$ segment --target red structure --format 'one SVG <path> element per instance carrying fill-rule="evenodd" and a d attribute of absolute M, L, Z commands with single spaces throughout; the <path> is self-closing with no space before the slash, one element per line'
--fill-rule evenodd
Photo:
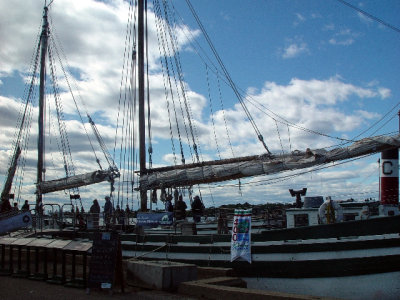
<path fill-rule="evenodd" d="M 382 152 L 381 156 L 380 175 L 380 200 L 381 204 L 399 205 L 399 179 L 398 148 L 395 149 L 387 150 Z"/>

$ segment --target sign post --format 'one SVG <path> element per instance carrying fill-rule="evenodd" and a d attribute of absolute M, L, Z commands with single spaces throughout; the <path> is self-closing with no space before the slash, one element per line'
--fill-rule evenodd
<path fill-rule="evenodd" d="M 88 291 L 86 292 L 90 293 L 90 288 L 110 289 L 110 293 L 117 283 L 119 283 L 121 287 L 121 291 L 124 292 L 121 245 L 118 233 L 114 232 L 99 232 L 94 235 L 92 254 L 89 266 Z"/>

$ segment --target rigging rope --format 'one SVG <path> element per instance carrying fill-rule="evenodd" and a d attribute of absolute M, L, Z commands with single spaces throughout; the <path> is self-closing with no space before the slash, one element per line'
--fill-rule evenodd
<path fill-rule="evenodd" d="M 215 126 L 214 115 L 212 105 L 211 93 L 210 88 L 209 78 L 208 73 L 208 68 L 206 64 L 206 72 L 207 84 L 209 103 L 210 113 L 210 117 L 212 122 L 214 137 L 216 145 L 219 158 L 220 159 L 221 159 L 221 155 L 220 151 L 217 137 L 216 132 Z"/>
<path fill-rule="evenodd" d="M 68 73 L 64 67 L 63 60 L 65 61 L 68 69 L 72 69 L 69 65 L 68 61 L 61 43 L 58 37 L 58 35 L 53 24 L 51 16 L 50 19 L 50 23 L 52 27 L 53 35 L 49 36 L 50 43 L 55 50 L 60 65 L 70 93 L 72 98 L 77 112 L 81 123 L 83 127 L 93 153 L 95 157 L 95 160 L 99 166 L 100 169 L 102 169 L 99 158 L 98 158 L 91 139 L 86 128 L 84 121 L 73 92 L 69 79 Z M 86 106 L 81 97 L 79 91 L 78 87 L 75 81 L 75 86 L 78 91 L 79 98 L 80 98 L 83 105 L 84 105 L 87 116 L 89 115 Z M 57 41 L 60 46 L 60 51 L 58 51 Z M 55 41 L 53 36 L 57 39 Z M 70 77 L 74 80 L 73 76 Z M 60 54 L 61 51 L 61 56 Z"/>
<path fill-rule="evenodd" d="M 248 119 L 252 125 L 256 133 L 259 140 L 262 144 L 268 154 L 271 154 L 266 144 L 262 135 L 250 113 L 243 99 L 231 77 L 222 61 L 211 40 L 208 35 L 197 14 L 189 0 L 185 0 L 188 5 L 199 26 L 209 45 L 223 72 L 241 105 Z"/>
<path fill-rule="evenodd" d="M 173 136 L 170 107 L 169 95 L 167 86 L 166 81 L 168 80 L 165 78 L 169 76 L 169 72 L 167 71 L 168 67 L 168 62 L 165 56 L 162 55 L 162 53 L 165 53 L 165 44 L 164 37 L 161 33 L 163 32 L 162 29 L 162 25 L 159 23 L 163 23 L 162 22 L 160 18 L 156 18 L 156 21 L 157 35 L 159 51 L 161 55 L 161 62 L 163 78 L 164 89 L 164 93 L 166 98 L 167 110 L 168 114 L 169 124 L 171 143 L 174 160 L 174 162 L 175 166 L 177 163 L 176 158 L 176 154 Z M 155 10 L 158 14 L 160 17 L 161 13 L 161 9 L 158 2 L 155 2 Z M 161 51 L 161 45 L 164 50 L 164 51 Z"/>
<path fill-rule="evenodd" d="M 376 17 L 357 7 L 351 4 L 346 1 L 342 0 L 336 0 L 339 2 L 355 10 L 373 20 L 395 31 L 398 33 L 400 33 L 400 29 L 386 22 L 381 19 Z"/>
<path fill-rule="evenodd" d="M 115 131 L 114 147 L 113 152 L 113 159 L 117 154 L 117 142 L 120 138 L 119 153 L 119 168 L 122 174 L 118 183 L 117 202 L 123 203 L 124 198 L 129 203 L 129 196 L 132 195 L 132 209 L 133 207 L 133 193 L 129 193 L 134 190 L 135 178 L 134 172 L 135 164 L 133 160 L 135 156 L 135 149 L 136 141 L 134 117 L 136 113 L 136 71 L 135 67 L 136 61 L 136 26 L 134 20 L 136 20 L 136 11 L 133 7 L 138 4 L 134 1 L 130 1 L 128 15 L 128 20 L 126 28 L 125 44 L 121 77 L 120 89 L 117 113 L 117 123 Z"/>
<path fill-rule="evenodd" d="M 152 167 L 152 159 L 153 149 L 152 145 L 151 124 L 151 113 L 150 98 L 150 94 L 149 73 L 149 64 L 148 62 L 146 65 L 146 69 L 147 91 L 147 106 L 148 112 L 147 116 L 148 128 L 148 148 L 149 158 L 148 162 L 149 162 L 148 168 L 151 169 Z M 146 52 L 146 59 L 147 63 L 149 60 L 148 48 L 148 26 L 147 5 L 147 1 L 145 1 L 145 20 L 146 24 L 145 28 L 145 32 L 146 38 L 145 36 L 146 48 L 145 46 Z"/>

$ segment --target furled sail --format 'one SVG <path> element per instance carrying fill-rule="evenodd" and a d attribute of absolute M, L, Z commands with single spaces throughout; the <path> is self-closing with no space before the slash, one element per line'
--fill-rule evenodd
<path fill-rule="evenodd" d="M 93 184 L 105 181 L 112 181 L 120 175 L 117 169 L 110 169 L 108 170 L 100 170 L 88 173 L 67 177 L 55 180 L 45 181 L 38 185 L 37 184 L 37 189 L 43 194 L 52 192 L 74 188 Z"/>
<path fill-rule="evenodd" d="M 264 175 L 278 173 L 284 171 L 306 168 L 331 162 L 349 159 L 379 152 L 389 149 L 400 147 L 400 135 L 394 135 L 392 136 L 377 136 L 360 140 L 347 147 L 338 148 L 328 151 L 324 149 L 320 149 L 312 150 L 308 149 L 304 152 L 300 151 L 295 151 L 290 154 L 282 155 L 264 155 L 208 162 L 171 167 L 161 168 L 149 170 L 149 173 L 140 177 L 140 189 L 144 190 L 157 189 L 163 187 L 174 187 L 216 182 L 260 175 Z"/>

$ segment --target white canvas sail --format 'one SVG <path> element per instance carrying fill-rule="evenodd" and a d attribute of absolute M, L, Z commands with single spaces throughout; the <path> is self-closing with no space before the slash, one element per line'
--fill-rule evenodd
<path fill-rule="evenodd" d="M 59 179 L 55 180 L 46 181 L 37 186 L 38 190 L 40 190 L 42 194 L 63 190 L 89 185 L 105 181 L 110 181 L 119 176 L 118 171 L 102 170 L 92 172 L 78 175 Z"/>
<path fill-rule="evenodd" d="M 297 151 L 290 154 L 277 156 L 273 155 L 264 155 L 248 157 L 241 161 L 237 158 L 233 163 L 229 160 L 225 160 L 226 164 L 219 161 L 181 166 L 177 166 L 172 170 L 167 168 L 153 169 L 150 174 L 141 176 L 140 181 L 140 186 L 142 190 L 156 189 L 163 187 L 183 186 L 196 184 L 216 182 L 260 175 L 264 175 L 278 173 L 284 171 L 306 168 L 331 162 L 344 160 L 379 152 L 387 149 L 400 147 L 400 135 L 392 136 L 377 136 L 360 140 L 347 147 L 338 148 L 328 151 L 323 149 L 309 150 L 303 152 Z"/>

